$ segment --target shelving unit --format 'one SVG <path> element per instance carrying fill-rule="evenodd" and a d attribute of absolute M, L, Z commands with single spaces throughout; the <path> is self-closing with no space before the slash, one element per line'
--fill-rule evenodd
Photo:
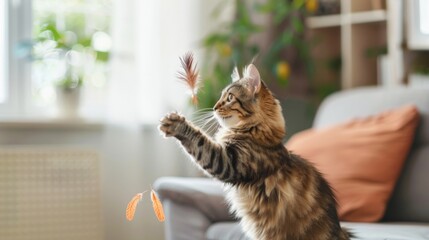
<path fill-rule="evenodd" d="M 316 28 L 320 28 L 331 27 L 349 24 L 368 23 L 383 21 L 386 21 L 387 15 L 385 10 L 375 10 L 371 11 L 368 11 L 355 13 L 351 13 L 349 18 L 344 18 L 345 14 L 337 14 L 322 16 L 315 16 L 307 18 L 307 26 L 312 29 Z"/>
<path fill-rule="evenodd" d="M 379 65 L 377 56 L 369 56 L 368 52 L 375 52 L 385 48 L 387 52 L 384 58 L 387 62 L 386 66 L 389 70 L 389 82 L 382 84 L 389 85 L 395 85 L 402 84 L 404 80 L 403 55 L 401 47 L 402 40 L 401 9 L 402 5 L 402 1 L 392 0 L 387 0 L 382 3 L 385 7 L 381 8 L 375 8 L 376 3 L 380 4 L 380 0 L 341 0 L 341 13 L 339 14 L 320 16 L 314 16 L 307 18 L 306 22 L 313 39 L 317 39 L 313 52 L 313 56 L 316 61 L 316 71 L 317 81 L 324 83 L 339 81 L 340 88 L 345 89 L 366 85 L 379 85 L 378 74 Z M 339 74 L 331 73 L 326 69 L 326 63 L 336 58 L 341 59 L 341 70 Z"/>

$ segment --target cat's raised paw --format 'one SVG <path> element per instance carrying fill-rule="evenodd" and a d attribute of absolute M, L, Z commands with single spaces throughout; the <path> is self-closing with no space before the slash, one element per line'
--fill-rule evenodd
<path fill-rule="evenodd" d="M 186 122 L 185 118 L 179 114 L 175 112 L 167 114 L 164 118 L 160 119 L 160 123 L 159 130 L 164 133 L 165 137 L 177 136 L 176 135 L 181 132 L 181 128 Z"/>

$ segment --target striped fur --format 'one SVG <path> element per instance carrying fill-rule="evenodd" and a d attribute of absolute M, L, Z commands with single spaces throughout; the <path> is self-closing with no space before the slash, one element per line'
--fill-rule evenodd
<path fill-rule="evenodd" d="M 260 79 L 259 74 L 254 66 L 250 65 L 246 69 L 242 79 L 235 81 L 224 90 L 221 97 L 214 108 L 216 116 L 223 127 L 219 131 L 213 139 L 182 116 L 176 113 L 171 113 L 161 120 L 160 130 L 167 136 L 175 137 L 201 169 L 206 173 L 224 182 L 231 209 L 240 219 L 244 230 L 251 239 L 266 240 L 286 239 L 299 240 L 314 239 L 319 240 L 343 240 L 351 238 L 351 234 L 341 228 L 338 219 L 334 195 L 329 185 L 320 174 L 309 162 L 290 152 L 284 147 L 281 141 L 285 134 L 285 124 L 279 103 Z"/>

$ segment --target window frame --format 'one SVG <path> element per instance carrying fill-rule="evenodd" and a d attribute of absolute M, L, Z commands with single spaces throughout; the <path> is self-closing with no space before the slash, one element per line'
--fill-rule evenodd
<path fill-rule="evenodd" d="M 31 61 L 27 58 L 30 56 L 17 57 L 16 51 L 20 43 L 32 41 L 32 0 L 9 0 L 5 2 L 6 12 L 6 57 L 5 71 L 6 89 L 6 98 L 4 102 L 0 104 L 0 117 L 22 117 L 28 115 L 31 85 Z"/>
<path fill-rule="evenodd" d="M 420 24 L 422 20 L 420 15 L 421 11 L 420 2 L 419 0 L 409 1 L 405 2 L 407 9 L 407 14 L 406 18 L 407 24 L 407 45 L 409 49 L 414 50 L 429 50 L 429 35 L 422 33 Z"/>
<path fill-rule="evenodd" d="M 4 100 L 0 101 L 0 108 L 4 105 L 7 100 L 9 93 L 7 89 L 9 85 L 8 76 L 8 64 L 8 39 L 8 29 L 9 29 L 7 25 L 8 23 L 8 3 L 7 1 L 3 1 L 0 6 L 2 12 L 1 13 L 0 18 L 2 18 L 2 22 L 0 24 L 3 24 L 2 29 L 0 33 L 0 38 L 2 38 L 1 44 L 4 46 L 0 46 L 2 49 L 3 47 L 0 58 L 1 58 L 5 61 L 1 61 L 3 66 L 0 66 L 1 71 L 0 72 L 1 76 L 0 81 L 5 81 L 0 84 L 4 85 L 4 95 Z"/>

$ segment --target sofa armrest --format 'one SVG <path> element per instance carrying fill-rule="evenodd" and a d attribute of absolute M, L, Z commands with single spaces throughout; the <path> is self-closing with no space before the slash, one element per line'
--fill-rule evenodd
<path fill-rule="evenodd" d="M 234 219 L 228 211 L 228 205 L 225 199 L 225 194 L 222 188 L 222 183 L 213 179 L 205 178 L 191 178 L 169 177 L 164 177 L 156 180 L 154 184 L 154 188 L 158 193 L 162 201 L 167 199 L 179 204 L 191 206 L 203 213 L 211 222 L 228 221 L 233 221 Z"/>
<path fill-rule="evenodd" d="M 165 239 L 170 240 L 207 239 L 207 231 L 213 222 L 228 221 L 234 220 L 229 213 L 221 183 L 212 179 L 200 178 L 190 178 L 165 177 L 155 180 L 154 187 L 163 203 L 166 217 L 165 226 Z"/>

